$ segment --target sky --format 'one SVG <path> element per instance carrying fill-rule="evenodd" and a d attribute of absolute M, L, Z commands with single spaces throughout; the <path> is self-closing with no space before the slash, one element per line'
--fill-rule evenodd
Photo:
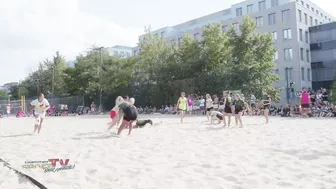
<path fill-rule="evenodd" d="M 34 0 L 28 1 L 24 0 L 0 0 L 0 85 L 9 82 L 17 82 L 23 79 L 36 69 L 38 64 L 47 58 L 51 59 L 57 50 L 66 57 L 67 61 L 74 60 L 78 54 L 86 51 L 94 45 L 108 47 L 116 45 L 136 46 L 138 40 L 138 36 L 144 33 L 144 26 L 150 26 L 154 30 L 162 27 L 175 25 L 190 20 L 221 10 L 228 8 L 233 4 L 241 2 L 244 0 L 232 0 L 228 1 L 218 0 L 197 1 L 193 0 L 171 0 L 160 3 L 156 0 L 129 0 L 125 2 L 117 0 Z M 333 13 L 336 4 L 336 0 L 312 0 L 312 2 L 336 17 Z"/>

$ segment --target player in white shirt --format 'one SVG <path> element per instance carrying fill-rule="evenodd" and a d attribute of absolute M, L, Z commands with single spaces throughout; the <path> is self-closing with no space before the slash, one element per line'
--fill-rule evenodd
<path fill-rule="evenodd" d="M 211 114 L 211 123 L 212 125 L 217 118 L 218 122 L 217 124 L 219 124 L 223 121 L 224 117 L 222 113 L 218 111 L 212 111 Z"/>
<path fill-rule="evenodd" d="M 38 134 L 40 132 L 43 121 L 44 117 L 45 119 L 46 112 L 50 107 L 50 105 L 47 99 L 45 99 L 43 94 L 41 93 L 38 97 L 38 99 L 34 100 L 30 103 L 31 106 L 34 110 L 33 115 L 35 116 L 36 120 L 34 128 L 34 134 L 38 129 Z"/>

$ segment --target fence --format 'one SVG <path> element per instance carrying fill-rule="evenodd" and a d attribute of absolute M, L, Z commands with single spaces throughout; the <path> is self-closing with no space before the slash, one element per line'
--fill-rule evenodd
<path fill-rule="evenodd" d="M 60 104 L 64 104 L 68 106 L 69 113 L 75 110 L 76 110 L 78 106 L 83 106 L 84 102 L 84 100 L 83 96 L 79 96 L 61 97 L 50 97 L 49 99 L 47 95 L 46 98 L 49 102 L 51 106 L 55 106 Z M 29 105 L 31 101 L 36 100 L 32 98 L 28 99 L 25 99 L 24 97 L 20 100 L 16 100 L 12 101 L 6 100 L 0 100 L 0 114 L 6 114 L 6 110 L 8 105 L 10 104 L 11 113 L 9 114 L 15 114 L 19 111 L 23 110 L 27 112 L 29 109 Z"/>

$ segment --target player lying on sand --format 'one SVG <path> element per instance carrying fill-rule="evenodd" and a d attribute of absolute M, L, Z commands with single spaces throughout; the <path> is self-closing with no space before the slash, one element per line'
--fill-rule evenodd
<path fill-rule="evenodd" d="M 135 128 L 142 128 L 146 126 L 148 124 L 150 124 L 152 127 L 153 123 L 152 120 L 148 119 L 149 120 L 137 120 L 136 124 L 132 127 Z"/>
<path fill-rule="evenodd" d="M 211 124 L 213 124 L 215 119 L 219 120 L 218 121 L 217 125 L 218 124 L 219 124 L 223 121 L 224 117 L 222 113 L 218 111 L 212 111 L 210 117 L 211 115 Z"/>

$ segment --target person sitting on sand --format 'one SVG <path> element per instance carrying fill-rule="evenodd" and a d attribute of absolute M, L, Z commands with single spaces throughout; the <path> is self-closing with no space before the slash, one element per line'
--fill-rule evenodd
<path fill-rule="evenodd" d="M 148 119 L 149 120 L 137 120 L 136 125 L 133 126 L 133 128 L 142 128 L 146 126 L 148 124 L 150 124 L 152 127 L 153 123 L 152 120 Z"/>
<path fill-rule="evenodd" d="M 218 121 L 217 125 L 218 124 L 219 124 L 223 121 L 224 117 L 222 113 L 218 111 L 212 111 L 210 117 L 211 115 L 211 124 L 215 123 L 214 122 L 214 119 L 217 119 Z"/>

